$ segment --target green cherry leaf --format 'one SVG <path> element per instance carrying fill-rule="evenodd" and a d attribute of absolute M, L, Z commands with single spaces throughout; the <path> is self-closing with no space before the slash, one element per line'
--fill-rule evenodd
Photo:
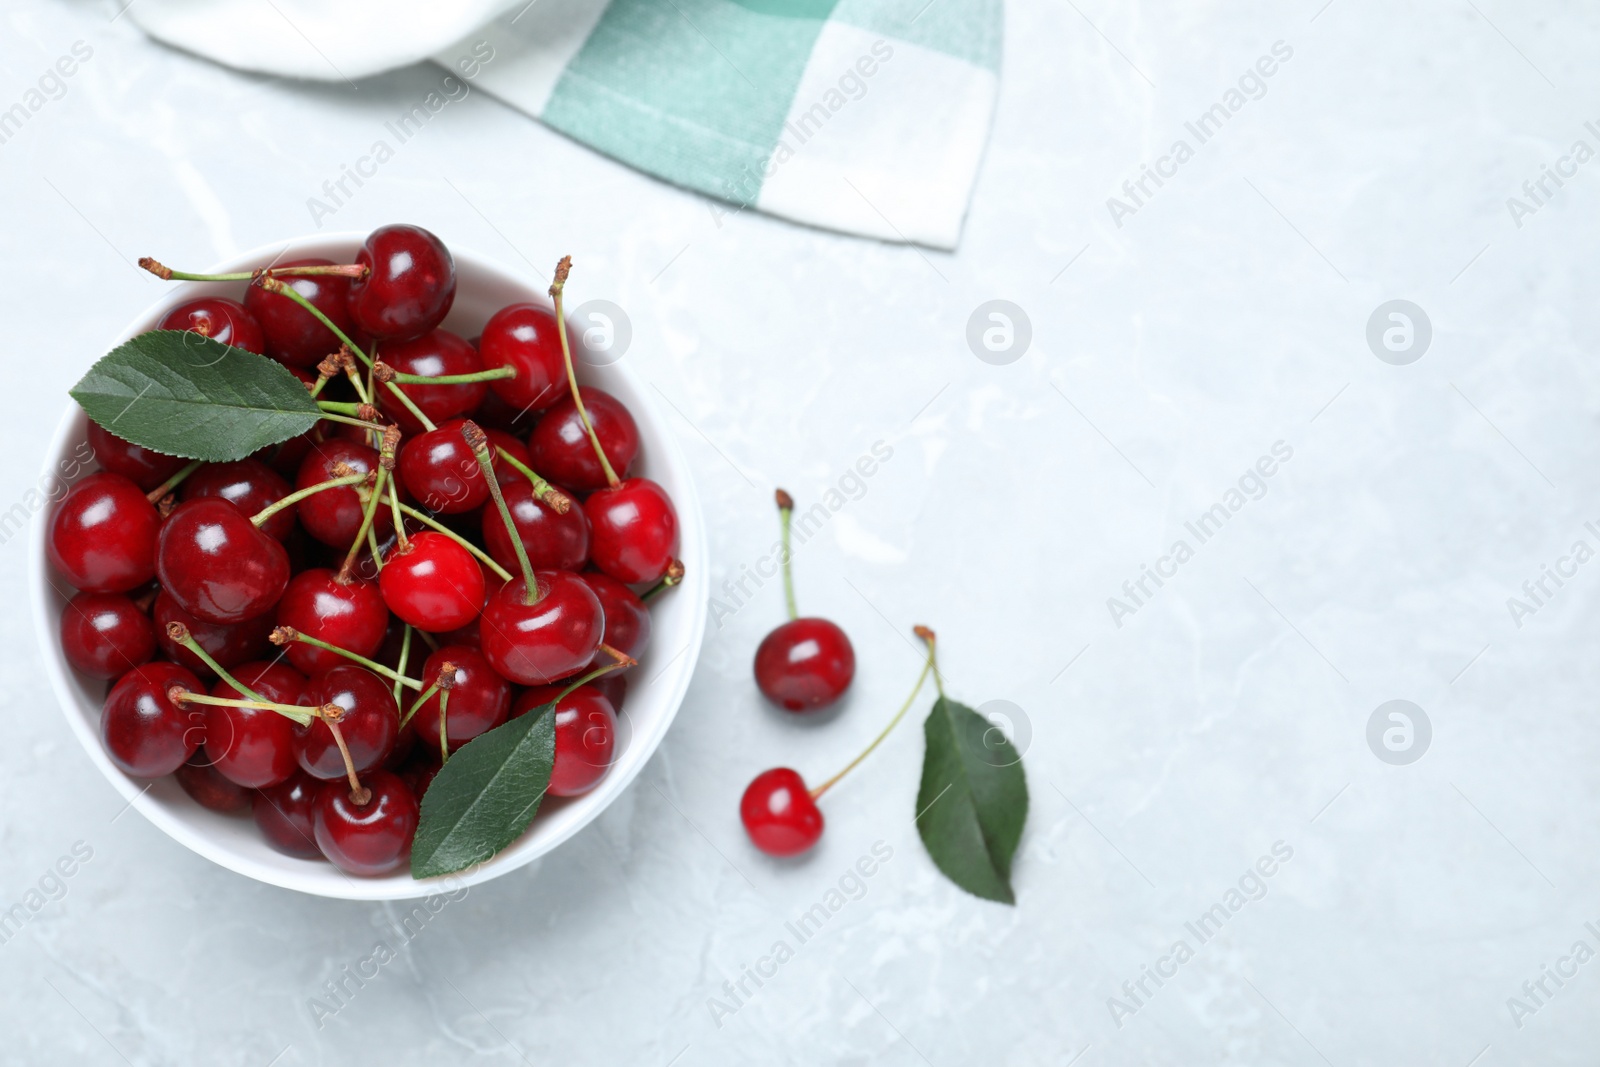
<path fill-rule="evenodd" d="M 446 875 L 488 860 L 518 838 L 532 821 L 547 788 L 553 763 L 555 734 L 553 702 L 514 719 L 468 742 L 449 758 L 425 792 L 411 854 L 411 873 L 417 879 Z"/>
<path fill-rule="evenodd" d="M 1014 905 L 1010 876 L 1012 859 L 1020 839 L 1028 810 L 1028 794 L 1020 754 L 1000 730 L 972 709 L 940 695 L 924 725 L 926 751 L 917 803 L 916 827 L 929 854 L 940 871 L 961 888 L 981 898 Z"/>
<path fill-rule="evenodd" d="M 69 393 L 93 420 L 116 435 L 144 447 L 173 456 L 215 462 L 234 461 L 310 430 L 319 417 L 319 409 L 302 382 L 282 365 L 266 357 L 187 331 L 157 330 L 142 334 L 119 346 L 96 362 Z"/>

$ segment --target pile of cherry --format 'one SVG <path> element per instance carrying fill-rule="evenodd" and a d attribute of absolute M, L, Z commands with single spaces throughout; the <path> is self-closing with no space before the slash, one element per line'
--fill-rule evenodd
<path fill-rule="evenodd" d="M 567 260 L 557 269 L 554 310 L 527 302 L 497 311 L 472 341 L 440 327 L 456 295 L 455 265 L 446 247 L 425 229 L 397 224 L 372 232 L 352 265 L 309 260 L 275 264 L 246 282 L 241 301 L 211 296 L 172 308 L 158 328 L 189 331 L 278 360 L 306 383 L 326 414 L 311 431 L 238 462 L 204 464 L 148 451 L 91 422 L 88 436 L 101 469 L 74 485 L 52 518 L 47 549 L 55 570 L 78 591 L 63 611 L 60 637 L 67 660 L 82 673 L 111 681 L 100 724 L 106 752 L 123 772 L 142 779 L 172 775 L 197 802 L 222 813 L 250 811 L 268 843 L 291 856 L 324 857 L 353 875 L 390 874 L 407 860 L 423 794 L 450 753 L 494 727 L 557 699 L 551 796 L 576 796 L 596 786 L 612 763 L 627 673 L 651 637 L 647 601 L 681 579 L 674 505 L 658 483 L 628 474 L 641 445 L 633 417 L 614 396 L 577 385 L 560 307 Z M 147 263 L 163 278 L 216 280 Z"/>

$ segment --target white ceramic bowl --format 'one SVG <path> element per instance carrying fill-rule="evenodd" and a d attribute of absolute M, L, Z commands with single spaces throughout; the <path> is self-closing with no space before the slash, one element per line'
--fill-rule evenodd
<path fill-rule="evenodd" d="M 637 668 L 631 671 L 625 708 L 620 714 L 617 761 L 596 789 L 581 797 L 565 800 L 547 798 L 529 831 L 485 865 L 446 879 L 416 881 L 406 872 L 380 878 L 351 878 L 325 862 L 292 858 L 269 848 L 250 817 L 226 817 L 198 806 L 170 777 L 153 782 L 130 778 L 114 767 L 103 749 L 98 726 L 106 684 L 79 674 L 67 664 L 59 644 L 59 623 L 68 590 L 46 561 L 45 542 L 53 506 L 44 507 L 33 516 L 30 579 L 34 618 L 45 664 L 67 721 L 95 766 L 138 811 L 178 842 L 230 870 L 270 884 L 327 897 L 367 900 L 406 899 L 484 882 L 522 866 L 554 849 L 601 813 L 631 782 L 658 746 L 683 701 L 703 641 L 709 585 L 704 521 L 688 465 L 653 398 L 624 360 L 601 367 L 578 360 L 579 380 L 610 392 L 626 404 L 638 423 L 642 447 L 634 471 L 661 483 L 677 505 L 686 581 L 652 603 L 652 638 Z M 453 246 L 458 274 L 458 294 L 444 327 L 471 338 L 497 309 L 517 301 L 549 302 L 545 290 L 483 257 Z M 280 260 L 316 257 L 350 263 L 366 234 L 311 235 L 254 250 L 216 266 L 210 273 L 242 271 Z M 168 307 L 209 293 L 240 297 L 243 284 L 179 283 L 99 351 L 83 354 L 83 368 L 117 344 L 155 327 Z M 85 443 L 87 417 L 70 400 L 45 460 L 43 485 L 59 489 L 76 449 Z M 574 306 L 584 300 L 581 268 L 571 292 Z M 582 332 L 568 330 L 576 344 Z M 78 479 L 94 467 L 73 472 Z"/>

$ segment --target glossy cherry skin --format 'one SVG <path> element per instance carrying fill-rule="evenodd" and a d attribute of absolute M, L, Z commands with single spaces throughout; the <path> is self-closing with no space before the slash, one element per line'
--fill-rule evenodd
<path fill-rule="evenodd" d="M 180 457 L 170 456 L 130 443 L 90 420 L 85 436 L 95 458 L 105 470 L 129 478 L 144 492 L 152 491 L 177 473 L 188 461 Z"/>
<path fill-rule="evenodd" d="M 163 587 L 183 609 L 208 622 L 237 623 L 266 613 L 277 603 L 291 575 L 288 554 L 280 543 L 253 525 L 248 517 L 233 504 L 221 498 L 205 497 L 179 504 L 161 528 L 156 569 Z"/>
<path fill-rule="evenodd" d="M 168 312 L 158 325 L 159 330 L 183 330 L 200 334 L 222 343 L 260 354 L 264 353 L 265 337 L 261 326 L 242 303 L 223 297 L 206 297 L 184 303 Z"/>
<path fill-rule="evenodd" d="M 635 659 L 641 656 L 648 644 L 651 632 L 651 617 L 643 600 L 624 584 L 604 574 L 596 572 L 583 572 L 578 577 L 597 595 L 605 620 L 605 644 Z"/>
<path fill-rule="evenodd" d="M 512 366 L 517 372 L 515 377 L 495 380 L 490 383 L 491 390 L 515 409 L 539 410 L 555 404 L 568 390 L 563 357 L 554 314 L 549 310 L 533 303 L 520 303 L 503 308 L 488 321 L 479 340 L 479 350 L 485 369 Z"/>
<path fill-rule="evenodd" d="M 291 490 L 287 481 L 265 464 L 252 458 L 239 461 L 208 465 L 195 470 L 183 483 L 179 492 L 180 499 L 184 501 L 205 497 L 216 497 L 232 501 L 246 516 L 252 516 L 289 494 Z M 293 530 L 295 522 L 295 506 L 291 505 L 270 517 L 260 528 L 267 534 L 281 541 Z"/>
<path fill-rule="evenodd" d="M 500 455 L 500 450 L 504 450 L 525 466 L 531 467 L 531 457 L 525 444 L 511 433 L 496 428 L 482 427 L 488 439 L 494 474 L 499 482 L 506 484 L 520 478 L 526 480 L 523 475 Z"/>
<path fill-rule="evenodd" d="M 612 704 L 597 686 L 586 683 L 559 699 L 555 707 L 555 752 L 548 788 L 549 795 L 567 797 L 580 795 L 590 790 L 603 778 L 613 762 L 617 735 L 617 718 Z M 520 695 L 514 709 L 514 716 L 521 716 L 557 698 L 566 686 L 560 684 L 533 687 Z"/>
<path fill-rule="evenodd" d="M 585 493 L 607 486 L 607 478 L 570 394 L 550 408 L 536 426 L 529 438 L 532 467 L 549 480 Z M 580 391 L 588 414 L 607 457 L 618 477 L 624 478 L 638 453 L 640 441 L 636 424 L 624 405 L 609 394 L 593 387 L 582 387 Z"/>
<path fill-rule="evenodd" d="M 813 847 L 820 838 L 824 828 L 824 819 L 799 774 L 790 768 L 775 768 L 761 773 L 748 786 L 740 801 L 740 817 L 748 835 L 758 849 L 770 855 L 784 857 L 797 855 Z"/>
<path fill-rule="evenodd" d="M 253 799 L 252 810 L 256 823 L 267 843 L 277 851 L 300 858 L 323 859 L 321 850 L 316 841 L 311 811 L 316 795 L 324 783 L 298 770 L 290 778 L 279 784 L 260 790 Z"/>
<path fill-rule="evenodd" d="M 405 547 L 398 547 L 385 558 L 378 584 L 384 600 L 395 615 L 416 628 L 430 632 L 442 632 L 457 629 L 476 618 L 485 601 L 485 585 L 483 575 L 474 557 L 462 546 L 444 534 L 429 530 L 413 535 Z"/>
<path fill-rule="evenodd" d="M 334 334 L 308 311 L 286 296 L 269 292 L 257 285 L 250 285 L 246 291 L 244 306 L 260 325 L 265 339 L 265 354 L 289 367 L 311 367 L 340 348 L 340 343 Z M 339 276 L 283 276 L 278 279 L 291 286 L 349 336 L 355 328 L 346 306 L 351 279 Z M 329 261 L 321 259 L 302 259 L 273 265 L 277 267 L 317 265 L 331 265 Z"/>
<path fill-rule="evenodd" d="M 399 712 L 389 683 L 365 668 L 349 664 L 336 667 L 306 684 L 296 703 L 302 706 L 319 707 L 332 703 L 344 710 L 339 725 L 358 774 L 379 766 L 393 750 L 398 734 Z M 326 722 L 319 716 L 308 727 L 295 726 L 298 759 L 302 768 L 314 777 L 326 780 L 345 777 L 346 769 L 340 751 Z"/>
<path fill-rule="evenodd" d="M 297 503 L 300 524 L 317 540 L 339 549 L 347 549 L 359 531 L 364 515 L 365 505 L 357 486 L 342 486 L 321 491 Z M 345 439 L 331 439 L 312 446 L 301 463 L 296 479 L 296 490 L 305 489 L 338 476 L 331 471 L 335 464 L 343 462 L 355 473 L 368 474 L 379 467 L 379 453 L 372 448 Z M 374 527 L 380 536 L 392 527 L 392 516 L 389 508 L 379 505 L 374 516 Z M 370 487 L 361 486 L 360 491 L 367 491 Z"/>
<path fill-rule="evenodd" d="M 402 446 L 398 461 L 400 478 L 407 489 L 427 510 L 442 514 L 460 514 L 482 507 L 489 498 L 489 487 L 474 453 L 467 445 L 461 433 L 463 420 L 456 419 L 440 424 L 436 429 L 407 439 Z"/>
<path fill-rule="evenodd" d="M 351 797 L 349 783 L 341 781 L 325 782 L 313 801 L 312 810 L 315 839 L 323 854 L 344 872 L 360 876 L 379 876 L 396 870 L 406 862 L 419 818 L 419 806 L 407 783 L 394 773 L 380 770 L 363 777 L 362 784 L 372 793 L 366 805 L 357 805 Z"/>
<path fill-rule="evenodd" d="M 479 651 L 463 645 L 445 645 L 429 656 L 424 665 L 421 682 L 426 690 L 438 680 L 444 663 L 455 666 L 455 681 L 445 708 L 446 738 L 451 752 L 472 739 L 505 722 L 509 714 L 511 699 L 511 685 L 495 672 Z M 439 750 L 440 698 L 437 693 L 420 705 L 411 722 L 415 726 L 419 743 L 427 750 L 437 754 Z"/>
<path fill-rule="evenodd" d="M 168 690 L 175 685 L 195 694 L 205 690 L 193 673 L 172 663 L 150 662 L 128 672 L 115 684 L 106 698 L 100 723 L 102 741 L 113 764 L 132 777 L 157 778 L 173 772 L 191 757 L 204 738 L 203 713 L 197 704 L 179 708 L 168 699 Z"/>
<path fill-rule="evenodd" d="M 285 716 L 270 710 L 212 705 L 205 707 L 205 755 L 220 774 L 231 781 L 247 788 L 260 788 L 281 783 L 298 771 L 295 723 Z M 271 703 L 295 704 L 307 682 L 303 675 L 284 664 L 260 661 L 242 666 L 233 672 L 237 680 Z M 212 686 L 211 696 L 247 700 L 247 695 L 220 680 Z"/>
<path fill-rule="evenodd" d="M 213 676 L 211 668 L 192 652 L 171 639 L 166 628 L 173 621 L 183 624 L 194 640 L 225 669 L 269 655 L 272 647 L 269 638 L 273 625 L 273 615 L 268 613 L 234 624 L 219 624 L 200 619 L 183 609 L 166 590 L 157 594 L 152 610 L 158 646 L 167 657 L 203 678 Z"/>
<path fill-rule="evenodd" d="M 672 502 L 663 488 L 653 481 L 643 478 L 629 478 L 614 486 L 598 490 L 585 499 L 584 509 L 591 526 L 590 558 L 598 569 L 626 584 L 655 582 L 665 574 L 677 549 L 678 521 Z"/>
<path fill-rule="evenodd" d="M 835 702 L 851 684 L 855 670 L 855 656 L 849 639 L 836 624 L 822 618 L 800 618 L 784 623 L 769 633 L 759 646 L 754 661 L 754 672 L 759 689 L 768 699 L 789 711 L 806 712 L 819 709 Z"/>
<path fill-rule="evenodd" d="M 298 573 L 290 582 L 276 608 L 277 623 L 364 657 L 372 657 L 383 643 L 388 628 L 390 615 L 376 582 L 353 576 L 348 582 L 339 582 L 335 571 L 325 568 L 312 568 Z M 298 669 L 309 675 L 318 674 L 349 661 L 336 653 L 301 642 L 291 642 L 286 647 L 287 658 Z"/>
<path fill-rule="evenodd" d="M 531 485 L 525 477 L 518 475 L 502 484 L 502 495 L 533 567 L 537 569 L 578 570 L 588 559 L 590 540 L 589 522 L 582 508 L 575 504 L 563 515 L 534 496 Z M 485 549 L 500 565 L 515 573 L 519 565 L 510 536 L 498 514 L 486 515 L 482 530 Z"/>
<path fill-rule="evenodd" d="M 78 593 L 63 609 L 60 626 L 60 637 L 63 653 L 74 669 L 93 677 L 105 679 L 115 678 L 153 658 L 156 648 L 156 633 L 151 619 L 126 595 Z"/>
<path fill-rule="evenodd" d="M 185 793 L 205 808 L 224 814 L 233 814 L 245 811 L 251 804 L 254 791 L 236 784 L 221 774 L 210 763 L 202 750 L 198 752 L 174 771 L 174 776 Z"/>
<path fill-rule="evenodd" d="M 62 500 L 49 526 L 47 548 L 51 564 L 75 587 L 82 592 L 109 593 L 126 592 L 147 583 L 156 573 L 157 542 L 162 524 L 154 507 L 135 483 L 122 475 L 102 471 L 90 475 L 75 485 Z"/>
<path fill-rule="evenodd" d="M 505 678 L 522 685 L 536 685 L 556 681 L 582 670 L 593 658 L 604 636 L 604 619 L 598 599 L 590 588 L 570 572 L 549 570 L 535 572 L 540 594 L 534 605 L 526 604 L 524 582 L 519 576 L 506 583 L 488 599 L 479 624 L 483 652 L 492 667 Z"/>
<path fill-rule="evenodd" d="M 449 330 L 438 329 L 413 340 L 384 345 L 379 354 L 382 361 L 397 372 L 432 377 L 477 373 L 484 368 L 476 349 Z M 485 381 L 450 385 L 395 384 L 435 424 L 471 413 L 482 401 L 488 389 Z M 423 426 L 395 395 L 388 384 L 377 388 L 376 402 L 381 411 L 408 435 L 422 432 Z"/>
<path fill-rule="evenodd" d="M 347 306 L 359 329 L 380 340 L 403 340 L 420 336 L 435 328 L 447 316 L 456 294 L 456 274 L 452 254 L 436 236 L 420 227 L 399 224 L 380 227 L 368 236 L 355 260 L 370 269 L 367 276 L 351 281 Z"/>

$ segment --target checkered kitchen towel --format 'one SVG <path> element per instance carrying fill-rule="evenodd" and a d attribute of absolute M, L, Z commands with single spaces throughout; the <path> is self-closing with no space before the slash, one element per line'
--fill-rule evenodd
<path fill-rule="evenodd" d="M 435 0 L 143 0 L 127 9 L 146 31 L 170 43 L 232 66 L 293 76 L 347 81 L 431 56 L 452 70 L 484 42 L 494 49 L 492 61 L 474 65 L 473 84 L 581 142 L 635 167 L 727 202 L 831 229 L 946 248 L 955 246 L 985 142 L 996 96 L 1002 22 L 1001 0 L 456 0 L 442 5 Z"/>

